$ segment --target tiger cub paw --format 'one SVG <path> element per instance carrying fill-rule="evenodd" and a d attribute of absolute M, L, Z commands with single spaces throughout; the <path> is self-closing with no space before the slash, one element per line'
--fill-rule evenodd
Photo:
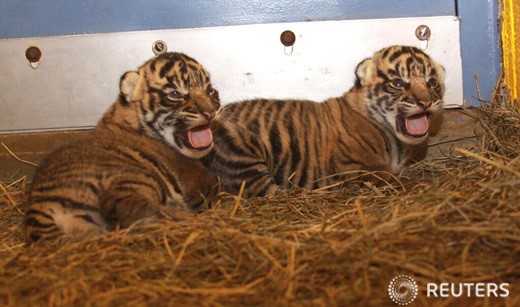
<path fill-rule="evenodd" d="M 172 207 L 166 207 L 160 209 L 160 216 L 163 218 L 174 221 L 179 221 L 189 219 L 195 217 L 195 214 L 185 209 Z"/>

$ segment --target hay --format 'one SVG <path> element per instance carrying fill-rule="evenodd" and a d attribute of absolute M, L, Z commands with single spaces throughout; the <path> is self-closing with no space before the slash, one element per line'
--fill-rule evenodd
<path fill-rule="evenodd" d="M 520 146 L 520 114 L 516 110 L 486 107 L 477 111 L 484 133 L 477 136 L 479 145 L 469 149 L 456 149 L 446 157 L 415 163 L 399 178 L 400 182 L 378 186 L 361 182 L 351 182 L 338 191 L 291 191 L 284 195 L 247 200 L 226 196 L 218 208 L 207 211 L 188 221 L 158 223 L 74 240 L 62 239 L 26 248 L 23 243 L 21 210 L 26 186 L 25 179 L 12 184 L 3 183 L 0 192 L 0 236 L 0 305 L 121 305 L 125 304 L 171 305 L 186 304 L 209 305 L 391 305 L 386 289 L 391 279 L 401 273 L 414 278 L 419 286 L 418 303 L 424 305 L 505 304 L 511 306 L 520 306 Z M 427 282 L 509 282 L 510 295 L 506 298 L 426 298 L 425 289 Z"/>

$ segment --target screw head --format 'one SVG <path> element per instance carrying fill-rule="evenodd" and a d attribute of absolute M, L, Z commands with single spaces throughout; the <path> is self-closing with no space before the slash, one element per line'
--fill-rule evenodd
<path fill-rule="evenodd" d="M 166 52 L 167 50 L 167 45 L 164 41 L 160 40 L 156 40 L 152 45 L 152 52 L 156 55 L 158 55 Z"/>
<path fill-rule="evenodd" d="M 296 38 L 295 33 L 289 30 L 285 30 L 287 31 L 282 32 L 280 36 L 280 40 L 283 45 L 287 47 L 294 45 Z"/>
<path fill-rule="evenodd" d="M 415 33 L 416 36 L 419 40 L 424 41 L 429 39 L 431 35 L 431 29 L 426 25 L 421 25 L 416 28 Z"/>
<path fill-rule="evenodd" d="M 32 46 L 28 48 L 27 47 L 25 54 L 27 60 L 32 63 L 38 62 L 40 59 L 42 54 L 41 50 L 38 47 Z"/>

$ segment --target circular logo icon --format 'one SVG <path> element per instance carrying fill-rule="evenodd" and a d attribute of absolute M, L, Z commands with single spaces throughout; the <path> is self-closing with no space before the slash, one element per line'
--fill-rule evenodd
<path fill-rule="evenodd" d="M 414 301 L 417 296 L 418 292 L 418 288 L 417 283 L 413 279 L 408 276 L 404 275 L 399 275 L 401 276 L 394 277 L 391 281 L 388 287 L 388 291 L 389 295 L 393 302 L 399 305 L 407 305 L 413 301 Z"/>

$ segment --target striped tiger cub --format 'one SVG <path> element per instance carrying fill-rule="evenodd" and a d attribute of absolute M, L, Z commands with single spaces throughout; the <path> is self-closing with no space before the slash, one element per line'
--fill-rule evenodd
<path fill-rule="evenodd" d="M 407 161 L 412 147 L 425 141 L 428 137 L 430 116 L 442 110 L 444 68 L 438 64 L 422 51 L 414 47 L 392 46 L 381 50 L 357 65 L 355 85 L 341 97 L 331 98 L 321 103 L 298 100 L 276 100 L 256 99 L 225 105 L 220 120 L 211 124 L 215 135 L 214 150 L 203 161 L 220 181 L 223 189 L 235 194 L 245 180 L 244 194 L 248 196 L 272 194 L 291 185 L 312 189 L 330 185 L 348 178 L 331 175 L 360 171 L 378 171 L 396 174 L 400 172 Z"/>
<path fill-rule="evenodd" d="M 96 127 L 85 139 L 51 153 L 38 169 L 31 186 L 26 206 L 25 219 L 26 242 L 31 243 L 40 239 L 87 232 L 96 232 L 117 227 L 126 227 L 140 219 L 154 219 L 163 217 L 175 219 L 189 216 L 188 212 L 197 212 L 205 208 L 214 193 L 215 182 L 199 159 L 209 153 L 213 145 L 213 136 L 208 124 L 220 114 L 220 103 L 217 91 L 212 87 L 209 74 L 197 61 L 181 53 L 164 53 L 146 62 L 136 71 L 127 72 L 121 77 L 119 97 L 103 116 Z"/>

